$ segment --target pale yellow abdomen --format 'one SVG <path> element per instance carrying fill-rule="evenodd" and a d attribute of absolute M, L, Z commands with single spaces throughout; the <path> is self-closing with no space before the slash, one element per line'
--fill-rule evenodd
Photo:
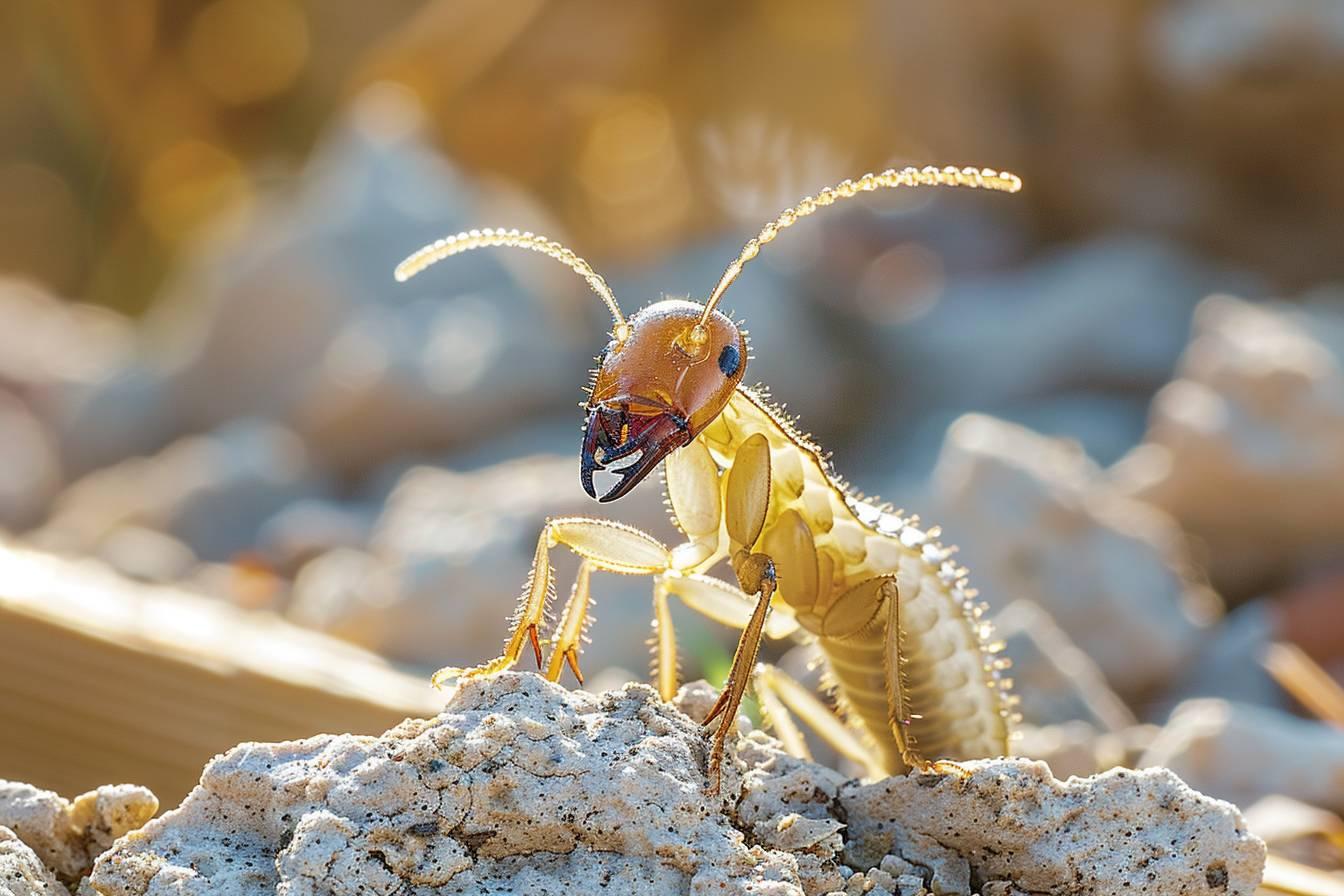
<path fill-rule="evenodd" d="M 763 400 L 740 388 L 722 414 L 700 437 L 721 469 L 730 469 L 738 446 L 757 432 L 767 437 L 771 458 L 771 501 L 757 549 L 773 557 L 780 578 L 774 612 L 792 612 L 823 652 L 840 701 L 881 755 L 881 765 L 892 774 L 905 769 L 890 719 L 902 714 L 889 693 L 884 665 L 887 652 L 896 647 L 904 677 L 905 729 L 926 758 L 965 759 L 1007 754 L 1010 698 L 976 601 L 949 549 L 908 520 L 854 497 L 829 471 L 819 452 Z M 851 601 L 836 603 L 842 594 L 860 583 L 883 575 L 895 575 L 899 591 L 900 641 L 892 644 L 884 615 L 873 605 L 859 630 L 838 639 L 826 633 L 854 628 L 865 609 Z"/>

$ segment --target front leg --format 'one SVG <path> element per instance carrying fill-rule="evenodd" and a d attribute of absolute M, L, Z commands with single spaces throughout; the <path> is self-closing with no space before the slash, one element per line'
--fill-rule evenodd
<path fill-rule="evenodd" d="M 545 620 L 547 604 L 554 595 L 554 573 L 549 560 L 549 550 L 557 545 L 564 545 L 587 561 L 594 568 L 618 573 L 653 575 L 670 570 L 671 553 L 655 538 L 635 528 L 612 521 L 579 517 L 567 517 L 547 521 L 539 537 L 532 567 L 513 621 L 513 631 L 500 656 L 486 663 L 470 668 L 447 667 L 435 673 L 431 681 L 437 688 L 450 679 L 461 680 L 486 677 L 508 670 L 516 664 L 528 643 L 532 645 L 539 668 L 543 661 L 539 630 Z"/>

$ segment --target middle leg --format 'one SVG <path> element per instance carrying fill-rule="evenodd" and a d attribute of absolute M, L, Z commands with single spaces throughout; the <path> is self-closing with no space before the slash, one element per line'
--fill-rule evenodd
<path fill-rule="evenodd" d="M 880 777 L 886 772 L 872 748 L 867 746 L 838 713 L 815 695 L 812 690 L 782 670 L 770 664 L 758 663 L 752 675 L 752 687 L 761 703 L 763 717 L 791 754 L 808 759 L 812 758 L 802 735 L 793 719 L 794 713 L 824 741 L 843 756 L 863 767 L 869 776 Z"/>

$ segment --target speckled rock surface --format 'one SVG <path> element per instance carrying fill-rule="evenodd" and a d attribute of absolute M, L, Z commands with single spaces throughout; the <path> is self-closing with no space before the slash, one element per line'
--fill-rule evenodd
<path fill-rule="evenodd" d="M 158 810 L 158 800 L 147 788 L 131 785 L 104 786 L 68 801 L 55 793 L 21 783 L 0 780 L 0 830 L 7 829 L 34 853 L 39 863 L 64 881 L 73 883 L 89 873 L 97 856 L 108 849 L 116 838 L 145 824 Z M 0 834 L 0 850 L 12 859 L 20 851 L 5 844 Z"/>
<path fill-rule="evenodd" d="M 1129 893 L 1252 894 L 1260 882 L 1265 845 L 1250 833 L 1236 807 L 1201 796 L 1166 769 L 1115 770 L 1090 778 L 1056 781 L 1044 763 L 1021 760 L 983 760 L 965 763 L 969 777 L 915 775 L 844 787 L 838 800 L 848 819 L 846 860 L 853 867 L 875 867 L 890 853 L 930 872 L 932 893 L 983 892 L 990 882 L 1034 893 L 1121 894 Z"/>
<path fill-rule="evenodd" d="M 706 793 L 704 740 L 697 724 L 638 684 L 601 695 L 565 690 L 530 674 L 514 673 L 461 687 L 436 719 L 408 721 L 379 738 L 331 735 L 282 744 L 244 744 L 212 762 L 188 800 L 100 858 L 91 881 L 106 895 L 179 894 L 511 893 L 741 894 L 795 896 L 856 892 L 901 894 L 994 892 L 1110 894 L 1126 880 L 1172 892 L 1195 880 L 1191 893 L 1250 894 L 1258 880 L 1264 847 L 1246 832 L 1235 809 L 1193 793 L 1168 772 L 1124 773 L 1058 783 L 1041 763 L 1001 759 L 970 763 L 969 779 L 915 777 L 862 786 L 820 766 L 785 755 L 774 740 L 756 730 L 739 737 L 717 797 Z M 681 702 L 693 714 L 707 703 L 706 688 L 687 687 Z"/>
<path fill-rule="evenodd" d="M 44 865 L 34 852 L 7 827 L 0 826 L 0 896 L 68 896 L 68 892 Z"/>
<path fill-rule="evenodd" d="M 740 769 L 729 767 L 718 799 L 704 794 L 705 744 L 696 725 L 639 684 L 601 696 L 563 690 L 529 674 L 512 674 L 463 686 L 436 720 L 408 721 L 381 737 L 325 736 L 279 745 L 245 744 L 214 761 L 184 805 L 101 859 L 92 882 L 106 894 L 183 893 L 253 893 L 276 888 L 288 894 L 364 892 L 447 893 L 538 893 L 543 885 L 577 892 L 734 893 L 791 896 L 802 893 L 797 860 L 790 852 L 748 844 L 730 814 L 743 779 Z"/>

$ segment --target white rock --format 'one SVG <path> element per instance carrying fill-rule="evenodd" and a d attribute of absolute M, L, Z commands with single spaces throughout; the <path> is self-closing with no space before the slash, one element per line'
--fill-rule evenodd
<path fill-rule="evenodd" d="M 126 456 L 156 449 L 166 435 L 162 422 L 171 399 L 156 372 L 134 360 L 135 331 L 129 319 L 107 309 L 70 302 L 48 294 L 29 282 L 0 277 L 0 391 L 12 391 L 25 401 L 46 430 L 54 432 L 59 466 L 69 478 Z"/>
<path fill-rule="evenodd" d="M 1015 269 L 987 277 L 982 271 L 949 279 L 937 304 L 922 318 L 895 326 L 869 328 L 864 337 L 875 344 L 863 407 L 883 402 L 857 426 L 859 467 L 848 475 L 871 469 L 889 475 L 900 468 L 913 469 L 922 479 L 948 423 L 956 414 L 974 410 L 1060 428 L 1055 432 L 1081 440 L 1096 456 L 1116 457 L 1142 434 L 1144 401 L 1166 381 L 1187 339 L 1190 314 L 1196 303 L 1214 289 L 1255 288 L 1243 277 L 1229 274 L 1161 241 L 1114 234 L 1083 243 L 1058 247 Z"/>
<path fill-rule="evenodd" d="M 1272 707 L 1285 705 L 1286 697 L 1283 688 L 1271 677 L 1263 664 L 1253 659 L 1263 657 L 1275 640 L 1282 638 L 1277 602 L 1267 596 L 1238 606 L 1213 628 L 1185 667 L 1164 686 L 1159 700 L 1148 707 L 1152 717 L 1162 721 L 1179 702 L 1189 699 L 1216 697 L 1243 703 Z"/>
<path fill-rule="evenodd" d="M 1146 441 L 1111 470 L 1121 490 L 1168 510 L 1189 531 L 1207 544 L 1210 573 L 1219 589 L 1245 595 L 1288 576 L 1336 548 L 1344 531 L 1344 373 L 1340 359 L 1317 335 L 1339 325 L 1340 313 L 1318 308 L 1309 312 L 1272 304 L 1257 305 L 1217 295 L 1200 304 L 1195 317 L 1195 335 L 1183 358 L 1178 378 L 1159 393 L 1153 403 Z"/>
<path fill-rule="evenodd" d="M 912 776 L 864 786 L 784 752 L 762 732 L 749 732 L 731 748 L 718 796 L 706 790 L 706 742 L 702 728 L 639 684 L 601 695 L 567 691 L 530 674 L 510 673 L 461 687 L 438 718 L 408 721 L 378 738 L 327 735 L 287 744 L 244 744 L 212 762 L 188 800 L 100 858 L 91 880 L 107 896 L 169 892 L 187 894 L 399 892 L 411 896 L 460 893 L 611 892 L 802 896 L 845 891 L 856 876 L 839 861 L 867 870 L 855 885 L 898 893 L 969 893 L 970 880 L 998 880 L 1035 893 L 1112 894 L 1127 880 L 1155 893 L 1218 880 L 1229 896 L 1249 894 L 1258 882 L 1264 847 L 1245 831 L 1234 808 L 1196 795 L 1168 772 L 1121 773 L 1060 783 L 1040 765 L 1016 759 L 968 762 L 969 779 Z M 687 707 L 703 702 L 703 687 L 685 690 Z"/>
<path fill-rule="evenodd" d="M 1020 700 L 1019 711 L 1027 723 L 1037 725 L 1062 724 L 1077 720 L 1087 720 L 1108 731 L 1124 730 L 1136 722 L 1133 712 L 1110 687 L 1096 663 L 1070 639 L 1049 614 L 1031 601 L 1018 599 L 993 616 L 995 635 L 1006 643 L 1004 654 L 1011 659 L 1015 696 Z"/>
<path fill-rule="evenodd" d="M 346 503 L 331 499 L 311 498 L 293 502 L 280 510 L 262 525 L 257 535 L 258 549 L 270 565 L 283 573 L 292 575 L 308 561 L 328 551 L 344 548 L 358 548 L 367 544 L 374 524 L 375 508 L 362 503 Z"/>
<path fill-rule="evenodd" d="M 1041 606 L 1101 670 L 1110 686 L 1123 696 L 1139 694 L 1169 678 L 1197 644 L 1203 624 L 1218 611 L 1217 597 L 1196 583 L 1182 532 L 1167 514 L 1122 495 L 1105 482 L 1098 467 L 1072 443 L 1047 437 L 984 415 L 966 415 L 950 427 L 934 477 L 934 506 L 928 516 L 939 521 L 973 573 L 973 580 L 992 606 L 1002 607 L 1015 599 L 1027 599 Z"/>
<path fill-rule="evenodd" d="M 117 838 L 144 825 L 158 810 L 158 801 L 147 788 L 130 785 L 104 786 L 68 801 L 54 793 L 25 784 L 0 780 L 0 825 L 26 844 L 46 868 L 65 881 L 73 883 L 89 873 L 97 856 L 109 848 Z"/>
<path fill-rule="evenodd" d="M 1335 3 L 1312 0 L 1289 0 L 1269 5 L 1252 0 L 1195 0 L 1179 5 L 1159 7 L 1151 22 L 1153 55 L 1161 74 L 1185 89 L 1211 89 L 1235 80 L 1255 77 L 1257 73 L 1274 70 L 1291 77 L 1303 58 L 1339 65 L 1344 62 L 1344 9 Z"/>
<path fill-rule="evenodd" d="M 539 884 L 586 894 L 608 879 L 627 893 L 695 892 L 801 896 L 797 861 L 790 853 L 747 845 L 729 816 L 743 773 L 730 761 L 719 797 L 705 794 L 705 744 L 698 727 L 638 684 L 605 696 L 569 692 L 531 675 L 508 674 L 461 688 L 438 719 L 407 722 L 378 739 L 331 735 L 281 745 L 247 744 L 213 761 L 185 803 L 100 859 L 92 882 L 108 896 L 160 892 L 238 894 L 276 888 L 285 893 L 383 892 L 400 887 L 406 893 L 534 892 Z"/>
<path fill-rule="evenodd" d="M 108 309 L 72 303 L 47 293 L 29 281 L 0 276 L 0 386 L 17 386 L 37 399 L 40 405 L 56 391 L 68 386 L 95 381 L 129 354 L 133 341 L 131 325 L 124 317 Z"/>
<path fill-rule="evenodd" d="M 1344 752 L 1344 733 L 1323 723 L 1305 719 L 1274 709 L 1214 699 L 1196 699 L 1180 704 L 1140 761 L 1144 764 L 1160 764 L 1171 768 L 1192 786 L 1217 797 L 1248 805 L 1263 797 L 1277 793 L 1344 814 Z"/>
<path fill-rule="evenodd" d="M 431 240 L 496 219 L 563 238 L 537 211 L 495 219 L 483 191 L 431 149 L 417 127 L 415 100 L 386 83 L 356 97 L 349 114 L 320 140 L 294 189 L 262 197 L 244 234 L 214 240 L 189 260 L 146 324 L 159 341 L 148 353 L 169 373 L 176 431 L 207 431 L 234 417 L 256 415 L 278 420 L 301 434 L 324 463 L 358 474 L 402 453 L 439 449 L 479 439 L 537 409 L 572 410 L 592 357 L 605 343 L 601 304 L 552 261 L 523 252 L 475 252 L 398 285 L 391 273 L 401 259 Z"/>
<path fill-rule="evenodd" d="M 965 763 L 969 777 L 911 775 L 869 784 L 852 783 L 841 790 L 839 802 L 848 819 L 846 862 L 863 868 L 874 865 L 891 852 L 929 871 L 934 893 L 970 893 L 971 881 L 1005 881 L 1026 892 L 1107 894 L 1224 892 L 1249 896 L 1259 884 L 1265 856 L 1264 844 L 1248 832 L 1236 807 L 1198 795 L 1167 769 L 1115 770 L 1090 778 L 1057 781 L 1043 763 L 1020 760 L 981 760 Z"/>
<path fill-rule="evenodd" d="M 33 851 L 8 828 L 0 824 L 0 896 L 69 896 L 69 892 L 42 863 Z"/>

